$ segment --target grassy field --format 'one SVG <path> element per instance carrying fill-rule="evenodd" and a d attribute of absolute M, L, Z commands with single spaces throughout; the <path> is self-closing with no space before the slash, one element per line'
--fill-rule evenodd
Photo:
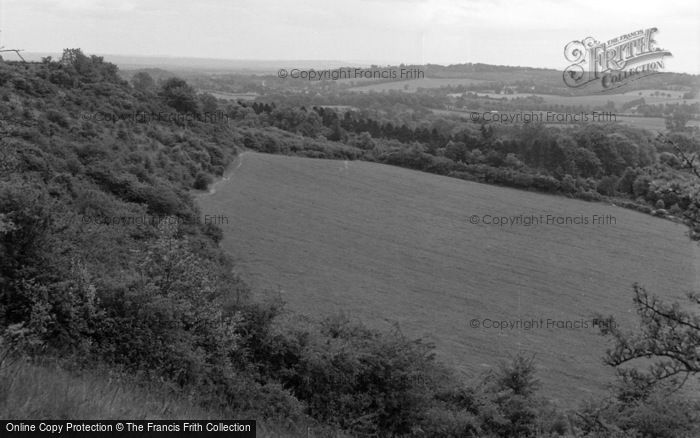
<path fill-rule="evenodd" d="M 84 373 L 80 375 L 70 374 L 55 363 L 37 365 L 24 359 L 8 360 L 0 361 L 0 416 L 4 418 L 25 419 L 154 419 L 169 419 L 184 418 L 213 419 L 225 417 L 220 413 L 205 411 L 187 400 L 179 399 L 161 388 L 144 389 L 132 384 L 121 383 L 112 378 L 106 371 L 102 373 Z"/>
<path fill-rule="evenodd" d="M 547 321 L 589 321 L 593 312 L 615 315 L 626 328 L 637 322 L 632 307 L 632 283 L 639 282 L 663 297 L 682 300 L 683 295 L 697 285 L 696 248 L 684 235 L 684 226 L 617 207 L 479 184 L 372 163 L 304 159 L 244 152 L 229 178 L 217 184 L 215 192 L 199 198 L 204 213 L 228 216 L 223 245 L 236 258 L 240 272 L 257 290 L 279 291 L 293 310 L 318 316 L 340 311 L 379 327 L 396 320 L 406 334 L 436 342 L 440 358 L 471 377 L 517 352 L 536 355 L 544 393 L 568 407 L 590 395 L 599 395 L 613 374 L 601 361 L 607 342 L 592 328 L 546 328 Z M 520 215 L 586 217 L 613 215 L 615 224 L 508 226 L 484 225 L 484 216 L 516 216 Z M 493 321 L 541 320 L 544 327 L 500 329 L 491 327 Z M 470 224 L 470 216 L 476 215 L 481 223 Z"/>
<path fill-rule="evenodd" d="M 644 98 L 647 104 L 680 104 L 684 103 L 691 104 L 700 102 L 700 99 L 682 99 L 684 92 L 660 90 L 639 90 L 613 94 L 596 94 L 577 96 L 564 96 L 544 94 L 525 94 L 521 93 L 511 94 L 476 93 L 478 96 L 499 99 L 505 98 L 509 100 L 517 98 L 526 98 L 529 96 L 535 96 L 543 98 L 545 103 L 550 104 L 588 106 L 592 107 L 603 106 L 610 101 L 614 102 L 618 108 L 623 104 L 640 98 Z M 657 92 L 662 94 L 655 95 Z"/>
<path fill-rule="evenodd" d="M 232 414 L 215 410 L 205 410 L 190 400 L 170 392 L 166 386 L 154 384 L 147 388 L 130 383 L 121 382 L 107 371 L 85 371 L 80 374 L 70 373 L 55 363 L 36 364 L 24 359 L 9 359 L 4 356 L 4 351 L 0 348 L 0 418 L 32 420 L 57 419 L 104 420 L 184 420 L 188 419 L 219 420 L 232 418 Z M 317 437 L 328 436 L 327 428 L 318 427 L 310 422 L 301 421 L 295 424 L 277 424 L 257 419 L 250 413 L 241 413 L 234 418 L 257 420 L 257 436 L 263 438 Z"/>
<path fill-rule="evenodd" d="M 250 101 L 255 100 L 258 96 L 258 94 L 253 92 L 243 93 L 232 93 L 221 91 L 215 91 L 203 90 L 208 93 L 211 94 L 218 99 L 222 99 L 236 101 L 241 100 L 246 101 Z"/>
<path fill-rule="evenodd" d="M 665 119 L 660 117 L 639 117 L 625 116 L 613 113 L 615 117 L 614 121 L 603 115 L 599 115 L 599 119 L 595 121 L 592 119 L 593 115 L 593 111 L 585 111 L 590 120 L 585 123 L 602 124 L 606 124 L 608 121 L 646 130 L 654 133 L 667 132 Z M 433 109 L 434 114 L 446 116 L 456 116 L 465 121 L 470 121 L 470 111 L 462 110 L 445 110 Z M 547 120 L 547 111 L 527 110 L 521 110 L 519 111 L 499 111 L 500 114 L 514 115 L 526 113 L 533 113 L 538 114 L 541 120 Z M 687 122 L 687 127 L 700 127 L 700 121 L 695 120 L 691 120 Z M 544 123 L 548 126 L 564 126 L 573 124 L 573 122 L 549 123 Z M 512 122 L 505 122 L 502 124 L 522 124 L 522 121 Z M 484 110 L 472 111 L 483 117 Z M 576 112 L 571 114 L 578 116 L 580 112 Z M 477 119 L 474 123 L 480 123 L 481 119 Z M 500 124 L 501 122 L 496 121 L 489 123 Z M 552 113 L 558 114 L 556 111 Z"/>
<path fill-rule="evenodd" d="M 350 91 L 363 92 L 368 92 L 372 91 L 381 92 L 393 90 L 401 91 L 414 92 L 419 88 L 439 88 L 445 86 L 471 85 L 477 83 L 484 82 L 483 80 L 466 78 L 426 78 L 401 81 L 394 81 L 357 86 L 350 89 Z"/>

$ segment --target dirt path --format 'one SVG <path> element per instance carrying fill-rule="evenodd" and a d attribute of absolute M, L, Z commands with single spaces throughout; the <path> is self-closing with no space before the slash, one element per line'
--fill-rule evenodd
<path fill-rule="evenodd" d="M 206 192 L 201 192 L 196 195 L 197 197 L 204 196 L 208 196 L 212 195 L 216 193 L 216 187 L 223 182 L 227 182 L 234 173 L 242 166 L 243 162 L 243 156 L 249 153 L 249 151 L 244 151 L 239 153 L 236 159 L 229 167 L 225 172 L 223 176 L 211 184 L 210 189 Z"/>

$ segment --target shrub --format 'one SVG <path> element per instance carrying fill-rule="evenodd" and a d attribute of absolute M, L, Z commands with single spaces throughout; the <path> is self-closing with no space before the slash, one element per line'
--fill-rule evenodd
<path fill-rule="evenodd" d="M 194 185 L 193 183 L 193 188 L 199 190 L 207 190 L 209 185 L 213 182 L 212 177 L 208 174 L 203 172 L 199 172 L 195 178 Z"/>
<path fill-rule="evenodd" d="M 635 179 L 632 187 L 633 193 L 635 197 L 646 197 L 652 180 L 651 176 L 645 175 L 641 175 Z"/>
<path fill-rule="evenodd" d="M 562 191 L 567 194 L 571 194 L 575 192 L 577 187 L 575 179 L 571 176 L 571 175 L 567 174 L 562 178 L 560 185 Z"/>
<path fill-rule="evenodd" d="M 576 195 L 579 199 L 582 199 L 588 201 L 600 201 L 602 198 L 600 194 L 596 192 L 589 190 L 579 190 Z"/>
<path fill-rule="evenodd" d="M 194 89 L 186 83 L 187 82 L 179 78 L 170 78 L 163 84 L 159 93 L 160 97 L 163 99 L 164 103 L 181 113 L 196 113 L 198 110 L 198 103 Z"/>
<path fill-rule="evenodd" d="M 629 398 L 630 391 L 637 392 L 632 388 L 626 388 L 616 387 L 612 400 L 596 400 L 586 403 L 578 414 L 576 421 L 576 427 L 588 436 L 631 436 L 669 438 L 698 436 L 700 432 L 700 403 L 685 398 L 671 388 L 661 386 Z"/>
<path fill-rule="evenodd" d="M 321 420 L 363 433 L 378 433 L 382 435 L 409 433 L 418 422 L 422 412 L 430 403 L 430 395 L 420 384 L 430 382 L 431 347 L 418 341 L 408 341 L 400 333 L 380 334 L 352 325 L 349 321 L 341 322 L 325 320 L 325 333 L 331 336 L 320 342 L 309 342 L 294 370 L 299 377 L 295 379 L 294 394 L 308 404 L 308 413 Z"/>
<path fill-rule="evenodd" d="M 67 118 L 64 114 L 55 110 L 49 110 L 46 114 L 47 119 L 52 122 L 66 129 L 69 125 Z"/>
<path fill-rule="evenodd" d="M 617 186 L 617 178 L 613 176 L 605 176 L 598 182 L 597 189 L 598 193 L 607 196 L 611 196 L 615 195 Z"/>
<path fill-rule="evenodd" d="M 533 436 L 536 431 L 537 415 L 535 394 L 541 383 L 535 378 L 534 359 L 517 356 L 509 362 L 501 362 L 496 370 L 490 372 L 485 376 L 481 390 L 486 396 L 487 403 L 494 404 L 497 415 L 488 414 L 489 410 L 483 410 L 488 413 L 484 421 L 486 428 L 500 436 L 506 437 L 515 436 Z"/>

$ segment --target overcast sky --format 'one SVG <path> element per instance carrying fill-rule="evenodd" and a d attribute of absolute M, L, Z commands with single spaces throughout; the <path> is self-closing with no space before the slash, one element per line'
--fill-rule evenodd
<path fill-rule="evenodd" d="M 659 29 L 656 39 L 658 46 L 672 52 L 674 57 L 666 60 L 666 71 L 700 73 L 700 1 L 579 0 L 569 1 L 544 0 L 512 1 L 490 0 L 363 0 L 355 1 L 306 0 L 196 0 L 0 0 L 0 45 L 36 52 L 58 52 L 67 47 L 79 47 L 90 54 L 157 55 L 233 59 L 288 60 L 335 60 L 385 64 L 404 63 L 431 63 L 448 64 L 468 62 L 557 68 L 562 69 L 568 65 L 563 56 L 563 48 L 569 41 L 591 36 L 599 40 L 606 40 L 640 29 L 654 27 Z"/>

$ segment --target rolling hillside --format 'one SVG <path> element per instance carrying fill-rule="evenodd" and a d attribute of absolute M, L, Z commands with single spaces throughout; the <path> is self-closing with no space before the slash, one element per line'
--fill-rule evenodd
<path fill-rule="evenodd" d="M 519 351 L 536 355 L 544 393 L 568 407 L 603 389 L 613 372 L 601 364 L 606 341 L 592 328 L 485 328 L 489 320 L 530 321 L 590 321 L 592 313 L 612 314 L 630 329 L 636 320 L 632 307 L 632 284 L 637 281 L 664 298 L 679 299 L 697 283 L 696 249 L 684 234 L 684 226 L 616 207 L 467 182 L 373 163 L 318 160 L 245 152 L 229 177 L 199 199 L 204 214 L 227 216 L 223 246 L 235 257 L 240 274 L 258 290 L 279 291 L 293 310 L 314 315 L 344 312 L 379 327 L 395 320 L 406 334 L 434 341 L 441 359 L 471 376 Z M 470 216 L 524 216 L 549 215 L 574 218 L 613 215 L 615 224 L 504 226 L 470 223 Z M 472 328 L 474 319 L 483 327 Z"/>

